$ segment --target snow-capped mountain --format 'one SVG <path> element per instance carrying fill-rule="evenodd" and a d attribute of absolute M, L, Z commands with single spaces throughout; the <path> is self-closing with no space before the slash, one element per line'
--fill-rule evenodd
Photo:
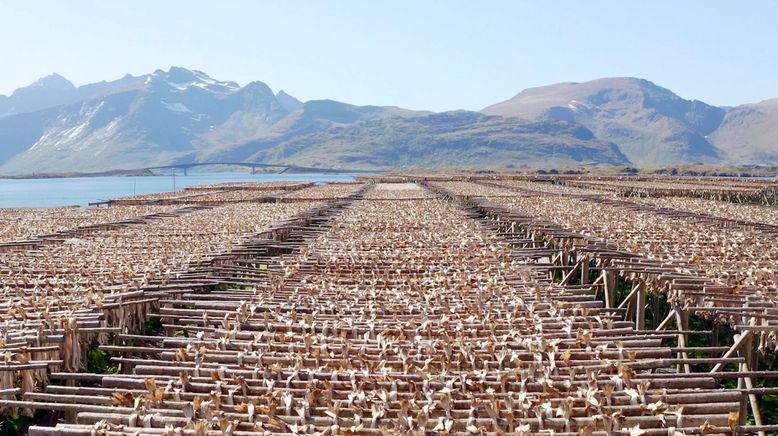
<path fill-rule="evenodd" d="M 460 166 L 571 165 L 585 163 L 630 164 L 662 164 L 700 161 L 729 163 L 726 159 L 737 156 L 737 163 L 751 163 L 755 156 L 773 163 L 777 155 L 764 143 L 772 143 L 768 134 L 750 135 L 747 146 L 740 147 L 727 132 L 750 131 L 748 125 L 771 126 L 773 105 L 723 109 L 682 99 L 670 91 L 643 80 L 627 78 L 603 79 L 582 84 L 561 84 L 524 91 L 511 100 L 485 109 L 483 114 L 464 111 L 433 114 L 394 107 L 356 106 L 330 100 L 302 102 L 283 91 L 275 93 L 259 80 L 242 86 L 232 81 L 217 80 L 200 71 L 173 67 L 138 76 L 126 75 L 122 78 L 77 87 L 56 73 L 0 98 L 0 174 L 22 174 L 48 172 L 84 172 L 139 168 L 180 163 L 240 161 L 287 163 L 309 166 L 363 168 L 384 168 L 399 165 L 422 166 Z"/>
<path fill-rule="evenodd" d="M 254 82 L 242 87 L 233 82 L 215 80 L 202 72 L 173 67 L 166 71 L 158 70 L 151 74 L 137 77 L 127 76 L 115 81 L 70 88 L 68 96 L 49 100 L 48 107 L 35 111 L 27 111 L 0 118 L 0 160 L 3 172 L 52 171 L 145 166 L 194 157 L 201 146 L 213 145 L 201 139 L 206 136 L 222 139 L 230 138 L 228 134 L 219 135 L 221 129 L 239 130 L 241 139 L 264 129 L 287 115 L 289 111 L 279 103 L 268 86 L 260 82 Z M 38 89 L 37 84 L 24 89 Z"/>
<path fill-rule="evenodd" d="M 0 174 L 22 174 L 46 172 L 85 172 L 140 168 L 181 163 L 250 161 L 327 167 L 384 168 L 400 165 L 421 166 L 551 166 L 589 163 L 655 165 L 697 162 L 735 164 L 778 163 L 772 125 L 776 125 L 775 100 L 729 108 L 720 108 L 677 96 L 669 90 L 639 78 L 606 78 L 583 83 L 566 83 L 525 90 L 509 100 L 484 109 L 481 113 L 461 111 L 435 114 L 383 106 L 357 106 L 330 100 L 302 102 L 283 91 L 275 93 L 259 80 L 242 86 L 232 81 L 217 80 L 200 71 L 173 67 L 140 76 L 126 75 L 119 79 L 76 87 L 61 75 L 49 75 L 0 99 Z"/>

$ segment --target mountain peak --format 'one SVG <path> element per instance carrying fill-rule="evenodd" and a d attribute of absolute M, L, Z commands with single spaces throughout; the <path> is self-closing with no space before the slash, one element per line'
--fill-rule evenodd
<path fill-rule="evenodd" d="M 488 164 L 499 161 L 548 163 L 548 151 L 558 154 L 560 141 L 570 150 L 567 162 L 581 162 L 584 156 L 591 161 L 659 165 L 689 162 L 778 162 L 778 149 L 775 145 L 778 99 L 734 108 L 720 108 L 684 98 L 648 80 L 636 77 L 607 77 L 581 82 L 567 82 L 526 89 L 507 101 L 486 108 L 480 113 L 456 111 L 433 114 L 383 106 L 356 106 L 332 100 L 301 101 L 282 90 L 276 92 L 259 80 L 241 87 L 235 82 L 220 81 L 199 70 L 175 66 L 137 77 L 128 75 L 113 81 L 88 84 L 76 88 L 60 74 L 52 74 L 0 100 L 0 170 L 16 171 L 49 168 L 86 169 L 90 165 L 133 165 L 138 167 L 166 163 L 171 159 L 247 159 L 315 164 L 368 162 L 372 166 L 414 163 L 435 165 L 454 162 Z M 429 141 L 442 151 L 427 155 L 426 162 L 421 154 L 408 155 L 406 151 Z M 166 153 L 148 153 L 149 147 L 158 147 Z M 490 146 L 488 155 L 478 150 Z M 102 152 L 99 162 L 93 157 Z"/>
<path fill-rule="evenodd" d="M 31 86 L 43 87 L 61 89 L 74 89 L 75 87 L 71 82 L 64 77 L 56 73 L 52 73 L 34 82 Z"/>
<path fill-rule="evenodd" d="M 658 92 L 672 94 L 672 92 L 648 80 L 635 77 L 604 77 L 582 82 L 564 82 L 528 88 L 521 91 L 517 96 L 524 95 L 540 96 L 541 95 L 557 95 L 561 93 L 580 96 L 596 94 L 604 90 L 613 89 L 626 90 L 643 93 L 648 92 Z"/>
<path fill-rule="evenodd" d="M 152 74 L 148 76 L 147 82 L 160 82 L 165 84 L 180 91 L 185 91 L 194 88 L 198 88 L 215 93 L 225 93 L 235 91 L 241 87 L 236 83 L 229 81 L 219 81 L 212 78 L 202 71 L 188 69 L 183 67 L 171 66 L 167 72 L 160 69 L 155 70 Z"/>
<path fill-rule="evenodd" d="M 69 91 L 75 89 L 75 86 L 68 80 L 62 76 L 56 73 L 51 74 L 41 78 L 26 87 L 20 88 L 14 91 L 14 94 L 40 90 L 46 90 Z"/>
<path fill-rule="evenodd" d="M 287 93 L 282 89 L 281 91 L 280 89 L 276 95 L 277 98 L 292 98 L 296 100 L 298 100 L 297 99 Z"/>
<path fill-rule="evenodd" d="M 288 112 L 292 112 L 302 107 L 303 103 L 299 100 L 285 92 L 284 90 L 280 90 L 276 95 L 277 100 Z"/>
<path fill-rule="evenodd" d="M 201 72 L 197 72 L 181 67 L 171 66 L 166 74 L 167 79 L 177 82 L 187 82 L 201 79 L 202 78 L 206 78 L 211 79 L 206 74 Z"/>
<path fill-rule="evenodd" d="M 77 88 L 69 81 L 59 74 L 54 73 L 41 78 L 28 86 L 16 89 L 11 95 L 2 99 L 2 104 L 0 104 L 0 117 L 21 113 L 29 112 L 44 108 L 55 106 L 69 102 L 77 92 Z"/>
<path fill-rule="evenodd" d="M 577 83 L 559 83 L 540 87 L 525 89 L 509 100 L 487 107 L 481 111 L 491 115 L 510 116 L 538 121 L 551 120 L 577 122 L 592 130 L 600 138 L 616 143 L 633 163 L 640 165 L 686 162 L 712 161 L 720 158 L 719 152 L 705 137 L 719 126 L 724 116 L 723 110 L 698 101 L 686 100 L 669 90 L 647 80 L 633 77 L 608 77 Z"/>

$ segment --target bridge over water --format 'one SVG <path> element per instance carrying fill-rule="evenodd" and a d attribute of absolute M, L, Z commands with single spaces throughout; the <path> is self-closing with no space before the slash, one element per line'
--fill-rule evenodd
<path fill-rule="evenodd" d="M 310 167 L 282 164 L 273 164 L 254 162 L 201 162 L 197 163 L 184 163 L 143 168 L 143 170 L 147 170 L 151 171 L 158 170 L 173 170 L 178 169 L 183 170 L 184 175 L 188 175 L 188 171 L 190 168 L 206 166 L 237 166 L 252 168 L 252 174 L 256 174 L 257 168 L 278 168 L 280 173 L 291 171 L 295 172 L 336 173 L 369 173 L 373 171 L 338 168 L 330 168 Z"/>

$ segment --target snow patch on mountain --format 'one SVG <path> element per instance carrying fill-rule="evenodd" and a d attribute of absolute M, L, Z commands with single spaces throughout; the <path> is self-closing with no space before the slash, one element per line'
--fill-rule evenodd
<path fill-rule="evenodd" d="M 219 81 L 212 78 L 203 72 L 195 70 L 188 70 L 177 67 L 171 67 L 169 71 L 158 70 L 149 76 L 146 83 L 149 83 L 156 78 L 162 81 L 168 86 L 178 91 L 183 92 L 196 88 L 201 89 L 214 94 L 225 94 L 239 91 L 240 87 L 237 83 L 229 81 Z"/>
<path fill-rule="evenodd" d="M 168 110 L 179 113 L 192 113 L 191 109 L 190 109 L 182 103 L 178 102 L 171 104 L 166 101 L 163 98 L 161 101 L 162 105 L 168 109 Z"/>
<path fill-rule="evenodd" d="M 74 150 L 81 150 L 87 148 L 87 144 L 79 140 L 90 133 L 90 127 L 95 116 L 104 107 L 105 101 L 101 101 L 97 104 L 92 106 L 84 104 L 77 115 L 60 115 L 55 122 L 28 150 L 33 150 L 37 148 L 52 147 L 57 150 L 65 148 L 70 148 Z"/>

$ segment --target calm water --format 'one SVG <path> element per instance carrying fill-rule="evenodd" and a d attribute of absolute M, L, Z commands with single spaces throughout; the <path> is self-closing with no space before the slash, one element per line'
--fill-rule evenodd
<path fill-rule="evenodd" d="M 86 205 L 91 202 L 117 197 L 158 192 L 174 191 L 174 180 L 172 176 L 151 176 L 149 177 L 98 177 L 35 179 L 0 179 L 0 208 L 17 207 L 39 207 L 73 205 Z M 192 185 L 226 182 L 265 181 L 354 181 L 353 175 L 347 174 L 260 174 L 254 175 L 246 173 L 202 173 L 184 176 L 175 175 L 175 189 L 179 190 Z"/>

